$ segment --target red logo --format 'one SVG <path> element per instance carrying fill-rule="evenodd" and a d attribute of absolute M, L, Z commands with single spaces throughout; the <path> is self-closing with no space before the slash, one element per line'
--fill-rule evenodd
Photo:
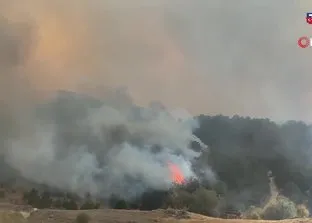
<path fill-rule="evenodd" d="M 298 40 L 298 46 L 302 48 L 306 48 L 310 46 L 310 38 L 306 37 L 300 37 Z"/>
<path fill-rule="evenodd" d="M 306 17 L 306 21 L 308 24 L 312 24 L 312 17 Z"/>
<path fill-rule="evenodd" d="M 308 24 L 312 24 L 312 12 L 308 12 L 307 14 L 306 12 L 306 21 Z"/>

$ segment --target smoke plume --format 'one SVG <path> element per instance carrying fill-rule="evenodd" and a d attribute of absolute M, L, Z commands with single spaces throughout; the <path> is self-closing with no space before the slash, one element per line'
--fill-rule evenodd
<path fill-rule="evenodd" d="M 225 0 L 199 1 L 176 0 L 170 1 L 134 0 L 130 2 L 105 0 L 100 2 L 74 1 L 42 1 L 36 0 L 22 6 L 22 0 L 7 1 L 1 0 L 1 14 L 9 20 L 10 25 L 15 22 L 25 22 L 33 31 L 23 31 L 18 35 L 25 44 L 29 46 L 30 33 L 32 37 L 31 48 L 25 63 L 28 73 L 27 77 L 35 90 L 37 97 L 43 97 L 51 94 L 58 89 L 82 91 L 99 95 L 103 94 L 103 89 L 127 86 L 130 95 L 141 105 L 147 105 L 152 100 L 160 101 L 169 108 L 184 107 L 193 114 L 201 113 L 268 117 L 276 120 L 297 119 L 310 120 L 311 74 L 310 51 L 299 49 L 296 40 L 301 36 L 312 35 L 311 30 L 305 22 L 305 14 L 312 6 L 309 0 L 296 1 L 288 0 L 268 1 L 251 1 L 243 0 L 231 3 Z M 194 100 L 201 97 L 205 100 Z"/>
<path fill-rule="evenodd" d="M 78 193 L 82 195 L 87 192 L 97 196 L 108 196 L 112 193 L 116 193 L 126 197 L 134 196 L 149 188 L 158 189 L 167 189 L 171 187 L 172 179 L 168 162 L 173 163 L 178 166 L 185 177 L 197 177 L 192 170 L 191 162 L 201 154 L 190 149 L 190 142 L 195 141 L 201 142 L 193 134 L 193 129 L 196 125 L 196 120 L 178 118 L 171 113 L 164 109 L 141 108 L 134 105 L 125 94 L 119 92 L 112 94 L 113 98 L 102 101 L 93 100 L 73 93 L 61 92 L 56 98 L 46 104 L 41 104 L 35 111 L 36 117 L 32 123 L 32 128 L 27 129 L 27 133 L 8 139 L 7 150 L 4 154 L 6 162 L 19 171 L 21 175 L 37 183 L 42 183 L 53 187 Z"/>
<path fill-rule="evenodd" d="M 191 133 L 197 124 L 192 118 L 178 117 L 176 113 L 171 113 L 159 103 L 154 103 L 148 108 L 137 107 L 125 91 L 107 90 L 128 84 L 118 81 L 134 72 L 128 69 L 127 55 L 120 61 L 115 58 L 126 52 L 135 52 L 133 46 L 126 41 L 114 37 L 129 24 L 119 24 L 126 22 L 124 15 L 129 8 L 108 2 L 94 5 L 81 1 L 69 6 L 60 2 L 37 1 L 21 9 L 12 2 L 1 1 L 0 39 L 1 77 L 1 140 L 5 146 L 0 150 L 5 162 L 15 169 L 24 177 L 32 181 L 81 194 L 88 192 L 94 195 L 109 196 L 112 192 L 126 197 L 135 195 L 148 188 L 159 189 L 169 188 L 172 182 L 168 162 L 178 165 L 185 177 L 195 176 L 191 168 L 191 161 L 201 154 L 188 148 L 192 141 L 201 142 Z M 101 91 L 89 89 L 98 86 L 88 82 L 89 88 L 79 88 L 79 83 L 87 80 L 101 81 L 107 85 Z M 127 37 L 132 44 L 140 40 L 137 36 Z M 79 91 L 86 94 L 94 95 L 101 100 L 79 94 Z M 59 90 L 76 90 L 76 93 L 70 93 Z M 132 14 L 134 10 L 142 10 L 136 7 L 129 9 Z M 132 65 L 140 67 L 138 62 L 131 61 Z M 118 68 L 118 73 L 123 73 L 114 80 Z M 133 18 L 133 23 L 137 22 L 139 18 Z M 125 35 L 131 35 L 125 29 Z M 107 31 L 107 38 L 102 39 Z M 115 48 L 109 49 L 112 43 Z M 97 79 L 104 74 L 105 78 Z M 143 6 L 142 2 L 137 6 Z"/>
<path fill-rule="evenodd" d="M 59 1 L 35 0 L 26 4 L 20 0 L 0 0 L 0 45 L 1 121 L 0 138 L 4 146 L 0 151 L 7 163 L 16 169 L 26 178 L 61 188 L 80 192 L 133 194 L 147 187 L 163 189 L 170 185 L 170 172 L 166 164 L 170 162 L 177 163 L 186 176 L 193 176 L 190 163 L 201 153 L 188 149 L 191 141 L 200 141 L 191 134 L 196 125 L 192 119 L 178 118 L 168 111 L 175 107 L 183 107 L 193 113 L 202 112 L 272 117 L 276 119 L 299 118 L 309 120 L 309 103 L 311 83 L 309 52 L 298 49 L 296 45 L 297 38 L 302 35 L 309 35 L 304 22 L 305 6 L 312 6 L 306 1 L 250 1 L 244 0 L 233 3 L 226 1 L 170 1 L 134 0 L 129 3 L 122 1 Z M 94 96 L 97 100 L 74 94 L 57 93 L 59 89 Z M 110 90 L 126 86 L 130 96 Z M 150 101 L 160 101 L 169 109 L 164 109 L 156 103 L 149 107 Z M 208 169 L 206 176 L 213 178 L 212 172 Z M 132 187 L 133 182 L 144 182 Z"/>

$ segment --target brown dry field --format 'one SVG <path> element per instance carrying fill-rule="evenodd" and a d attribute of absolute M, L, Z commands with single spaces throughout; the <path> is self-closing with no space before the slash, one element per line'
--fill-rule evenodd
<path fill-rule="evenodd" d="M 275 222 L 284 223 L 312 223 L 312 219 L 293 219 L 278 221 L 251 220 L 233 219 L 223 219 L 213 218 L 191 213 L 189 213 L 190 219 L 179 219 L 175 216 L 167 213 L 165 210 L 145 211 L 104 209 L 76 211 L 60 210 L 39 210 L 32 213 L 30 215 L 27 219 L 24 219 L 18 211 L 17 214 L 13 214 L 11 210 L 23 210 L 20 208 L 13 208 L 12 206 L 0 205 L 0 223 L 74 223 L 77 215 L 82 212 L 87 213 L 91 218 L 90 223 L 173 223 L 177 222 L 184 223 L 201 223 L 205 222 L 214 223 L 250 223 L 254 222 L 261 223 L 271 223 Z"/>
<path fill-rule="evenodd" d="M 188 219 L 179 218 L 179 212 L 164 210 L 145 211 L 129 210 L 98 209 L 96 210 L 78 210 L 74 211 L 64 210 L 41 209 L 30 213 L 33 209 L 29 206 L 23 205 L 21 201 L 22 193 L 18 193 L 8 193 L 5 199 L 0 199 L 0 223 L 75 223 L 75 219 L 78 214 L 82 212 L 88 214 L 91 218 L 90 223 L 174 223 L 178 222 L 183 223 L 201 223 L 205 222 L 214 223 L 251 223 L 255 222 L 260 223 L 312 223 L 312 219 L 293 219 L 278 221 L 250 220 L 236 219 L 225 219 L 213 218 L 197 214 L 187 213 Z M 26 220 L 21 213 L 21 210 L 27 216 Z"/>

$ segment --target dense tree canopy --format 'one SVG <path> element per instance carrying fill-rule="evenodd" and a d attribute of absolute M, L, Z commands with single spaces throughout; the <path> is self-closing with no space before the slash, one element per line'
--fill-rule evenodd
<path fill-rule="evenodd" d="M 312 182 L 311 161 L 311 144 L 312 140 L 311 127 L 303 122 L 290 121 L 279 125 L 267 119 L 259 119 L 245 118 L 236 116 L 232 117 L 221 116 L 206 116 L 202 115 L 198 117 L 200 126 L 195 133 L 210 149 L 210 154 L 202 159 L 201 162 L 209 163 L 219 179 L 226 184 L 230 195 L 232 191 L 234 195 L 244 203 L 249 202 L 259 202 L 268 191 L 268 171 L 272 171 L 276 183 L 279 189 L 289 196 L 296 197 L 297 200 L 306 199 Z"/>
<path fill-rule="evenodd" d="M 197 119 L 200 126 L 193 132 L 201 141 L 209 147 L 209 151 L 205 151 L 192 163 L 194 171 L 200 176 L 204 176 L 200 171 L 207 166 L 216 177 L 216 181 L 211 181 L 205 177 L 200 177 L 199 181 L 191 181 L 177 192 L 167 191 L 157 191 L 145 189 L 145 193 L 141 194 L 124 207 L 135 207 L 147 210 L 163 207 L 165 203 L 183 207 L 183 200 L 187 200 L 189 208 L 202 205 L 196 197 L 207 197 L 206 203 L 212 202 L 214 209 L 220 210 L 229 207 L 245 210 L 252 205 L 257 206 L 263 203 L 270 194 L 269 180 L 268 176 L 273 176 L 278 190 L 283 195 L 297 204 L 302 204 L 308 202 L 308 206 L 312 207 L 312 200 L 310 188 L 312 183 L 312 137 L 311 126 L 305 123 L 294 121 L 278 124 L 268 119 L 260 119 L 236 116 L 230 117 L 220 115 L 214 116 L 200 115 Z M 58 111 L 44 107 L 39 109 L 38 116 L 48 116 L 44 119 L 55 119 L 60 129 L 59 134 L 61 140 L 58 140 L 60 148 L 87 145 L 91 151 L 95 151 L 102 146 L 101 142 L 88 131 L 82 131 L 77 125 L 77 121 L 86 114 L 88 109 L 80 107 L 80 98 L 77 102 L 72 98 L 64 101 L 60 100 L 56 102 L 65 105 L 59 106 L 45 105 L 65 109 Z M 72 209 L 78 208 L 73 198 L 53 195 L 54 190 L 48 189 L 49 193 L 34 194 L 36 190 L 30 191 L 25 198 L 27 202 L 43 207 L 57 207 L 61 206 Z M 106 146 L 113 145 L 125 141 L 135 144 L 141 141 L 136 138 L 131 141 L 131 132 L 119 131 L 118 126 L 112 130 Z M 4 159 L 0 163 L 2 176 L 1 180 L 8 184 L 12 183 L 12 178 L 16 179 L 18 173 L 7 165 Z M 79 205 L 85 209 L 89 209 L 93 207 L 93 203 L 88 200 L 80 201 Z M 105 150 L 103 150 L 102 158 L 97 161 L 102 165 L 109 161 L 105 158 Z M 62 158 L 68 151 L 60 149 L 56 155 Z M 87 100 L 91 107 L 99 107 L 100 103 Z M 115 203 L 112 207 L 121 202 L 128 202 L 126 198 L 120 197 Z M 197 152 L 201 148 L 193 142 L 190 146 Z M 158 145 L 152 150 L 155 154 L 163 149 Z M 130 178 L 127 185 L 133 184 L 136 189 L 135 179 Z M 211 210 L 198 210 L 201 212 L 212 213 Z M 71 114 L 77 111 L 79 115 L 75 117 Z M 67 108 L 68 102 L 72 102 L 71 107 Z M 53 201 L 52 197 L 62 197 Z M 61 115 L 54 117 L 56 113 Z M 125 192 L 129 188 L 123 188 Z M 98 208 L 100 204 L 94 204 Z M 172 202 L 171 198 L 177 199 Z M 215 199 L 219 200 L 217 205 Z M 52 113 L 43 112 L 46 110 Z"/>

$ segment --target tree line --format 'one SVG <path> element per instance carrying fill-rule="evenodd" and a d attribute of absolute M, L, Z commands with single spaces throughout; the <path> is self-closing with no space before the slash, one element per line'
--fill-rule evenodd
<path fill-rule="evenodd" d="M 268 173 L 272 174 L 279 194 L 295 204 L 304 206 L 311 210 L 312 204 L 311 186 L 312 182 L 312 152 L 311 148 L 312 142 L 311 125 L 297 121 L 290 121 L 282 124 L 278 124 L 268 119 L 259 119 L 235 116 L 231 117 L 223 116 L 210 116 L 202 115 L 197 118 L 200 124 L 199 128 L 193 133 L 209 146 L 210 153 L 203 153 L 193 164 L 196 173 L 196 166 L 209 166 L 217 177 L 217 182 L 212 183 L 204 180 L 199 181 L 191 180 L 188 184 L 174 187 L 171 191 L 147 191 L 135 200 L 128 201 L 113 194 L 106 203 L 109 207 L 124 209 L 137 209 L 148 210 L 167 207 L 184 208 L 196 212 L 215 216 L 220 216 L 229 209 L 239 210 L 243 212 L 254 213 L 255 209 L 250 207 L 258 207 L 266 201 L 270 195 Z M 84 207 L 96 208 L 100 206 L 87 199 L 89 203 L 85 205 L 81 204 L 68 194 L 58 199 L 53 199 L 46 193 L 39 193 L 33 190 L 25 194 L 25 200 L 33 205 L 43 207 L 61 207 L 67 209 L 76 209 Z M 288 200 L 279 198 L 278 201 L 288 205 Z M 206 210 L 201 210 L 200 206 L 205 206 Z M 196 145 L 192 145 L 195 149 Z"/>

